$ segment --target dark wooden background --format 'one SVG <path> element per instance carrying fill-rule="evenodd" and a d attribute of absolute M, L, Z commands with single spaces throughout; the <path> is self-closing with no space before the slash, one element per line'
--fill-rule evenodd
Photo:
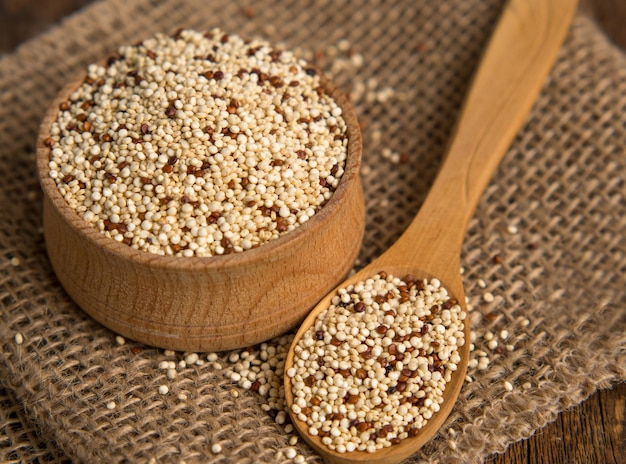
<path fill-rule="evenodd" d="M 597 392 L 580 405 L 560 414 L 557 420 L 535 433 L 531 438 L 512 444 L 504 454 L 490 456 L 485 464 L 626 464 L 626 433 L 625 429 L 626 393 L 626 384 L 622 383 L 611 389 Z M 88 4 L 92 0 L 0 0 L 0 55 L 14 50 L 20 43 L 45 30 L 65 16 Z M 591 11 L 616 43 L 626 48 L 626 0 L 588 0 L 582 5 Z"/>

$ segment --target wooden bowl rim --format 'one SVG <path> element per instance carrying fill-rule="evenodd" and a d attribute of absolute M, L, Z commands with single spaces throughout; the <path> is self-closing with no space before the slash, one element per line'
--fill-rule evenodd
<path fill-rule="evenodd" d="M 342 110 L 342 115 L 347 127 L 346 131 L 348 142 L 344 172 L 337 187 L 330 198 L 315 215 L 292 231 L 257 247 L 240 252 L 202 257 L 165 256 L 133 248 L 105 235 L 92 225 L 88 223 L 66 202 L 53 179 L 49 177 L 50 148 L 45 145 L 51 126 L 57 118 L 59 105 L 83 83 L 87 70 L 81 72 L 78 77 L 63 87 L 50 104 L 41 123 L 37 140 L 37 172 L 44 195 L 74 231 L 91 245 L 119 258 L 157 269 L 170 270 L 184 269 L 189 270 L 223 270 L 283 256 L 291 252 L 295 245 L 324 226 L 345 200 L 354 183 L 360 181 L 359 173 L 362 154 L 362 140 L 360 128 L 354 109 L 345 95 L 324 73 L 316 69 L 326 92 Z"/>

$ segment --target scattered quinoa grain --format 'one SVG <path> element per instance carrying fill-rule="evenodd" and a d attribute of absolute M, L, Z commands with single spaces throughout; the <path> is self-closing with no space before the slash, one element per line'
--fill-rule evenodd
<path fill-rule="evenodd" d="M 23 335 L 19 332 L 15 334 L 14 339 L 15 343 L 18 345 L 22 345 L 24 341 L 24 339 Z"/>
<path fill-rule="evenodd" d="M 115 338 L 115 341 L 117 345 L 121 346 L 125 345 L 126 341 L 125 338 L 119 335 L 118 334 Z"/>
<path fill-rule="evenodd" d="M 167 385 L 160 385 L 158 388 L 158 393 L 162 395 L 166 395 L 169 391 L 169 389 Z"/>
<path fill-rule="evenodd" d="M 11 265 L 15 267 L 19 266 L 21 262 L 19 258 L 17 257 L 11 257 L 9 261 Z"/>
<path fill-rule="evenodd" d="M 508 225 L 507 230 L 508 233 L 513 235 L 518 233 L 518 229 L 517 226 L 510 224 L 512 225 Z"/>
<path fill-rule="evenodd" d="M 112 410 L 116 408 L 116 403 L 113 401 L 108 401 L 106 405 L 107 409 Z"/>
<path fill-rule="evenodd" d="M 190 353 L 185 357 L 185 361 L 187 365 L 190 365 L 196 363 L 199 359 L 199 355 L 196 353 Z"/>
<path fill-rule="evenodd" d="M 478 371 L 479 370 L 485 370 L 488 368 L 490 360 L 488 360 L 490 359 L 486 356 L 479 358 L 477 366 Z"/>
<path fill-rule="evenodd" d="M 211 450 L 213 454 L 220 454 L 222 451 L 222 446 L 218 443 L 216 443 L 212 445 Z"/>
<path fill-rule="evenodd" d="M 504 386 L 505 390 L 509 391 L 509 392 L 513 390 L 513 388 L 512 384 L 508 381 L 504 381 Z"/>
<path fill-rule="evenodd" d="M 284 455 L 289 459 L 294 459 L 297 455 L 297 451 L 293 448 L 290 447 L 285 450 Z"/>
<path fill-rule="evenodd" d="M 483 294 L 483 299 L 486 303 L 490 303 L 494 301 L 494 296 L 491 292 L 487 292 Z"/>

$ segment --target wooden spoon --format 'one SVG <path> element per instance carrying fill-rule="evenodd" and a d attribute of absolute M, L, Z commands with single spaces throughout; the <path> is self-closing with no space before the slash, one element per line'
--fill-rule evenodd
<path fill-rule="evenodd" d="M 576 0 L 511 0 L 505 8 L 489 43 L 468 94 L 444 162 L 427 198 L 416 217 L 399 240 L 380 257 L 344 282 L 340 287 L 366 279 L 381 271 L 400 277 L 410 273 L 419 279 L 437 277 L 466 312 L 465 298 L 460 271 L 460 253 L 466 229 L 486 185 L 524 122 L 550 70 L 576 10 Z M 466 321 L 464 329 L 466 343 L 460 350 L 461 360 L 444 393 L 444 401 L 439 412 L 434 414 L 416 437 L 404 439 L 399 444 L 371 453 L 360 451 L 341 453 L 332 451 L 322 443 L 320 437 L 309 435 L 307 426 L 290 410 L 294 399 L 290 377 L 284 375 L 286 402 L 295 427 L 306 441 L 320 454 L 331 463 L 396 463 L 413 454 L 436 433 L 452 409 L 464 380 L 469 354 L 469 327 Z M 294 364 L 294 348 L 305 332 L 314 324 L 318 314 L 327 308 L 335 292 L 330 292 L 311 312 L 298 331 L 288 354 L 285 372 Z"/>

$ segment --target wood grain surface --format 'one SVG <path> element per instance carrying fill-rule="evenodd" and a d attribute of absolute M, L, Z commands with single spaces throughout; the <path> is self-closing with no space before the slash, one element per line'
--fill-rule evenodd
<path fill-rule="evenodd" d="M 530 438 L 513 444 L 503 454 L 493 455 L 486 460 L 486 464 L 541 464 L 545 463 L 582 464 L 626 464 L 626 382 L 609 389 L 596 392 L 581 404 L 559 415 L 557 420 L 538 431 Z M 21 43 L 59 21 L 62 17 L 91 2 L 91 0 L 2 0 L 0 4 L 0 54 L 10 52 Z M 583 6 L 593 13 L 616 44 L 626 47 L 626 28 L 622 27 L 626 19 L 626 2 L 622 0 L 586 0 Z"/>

